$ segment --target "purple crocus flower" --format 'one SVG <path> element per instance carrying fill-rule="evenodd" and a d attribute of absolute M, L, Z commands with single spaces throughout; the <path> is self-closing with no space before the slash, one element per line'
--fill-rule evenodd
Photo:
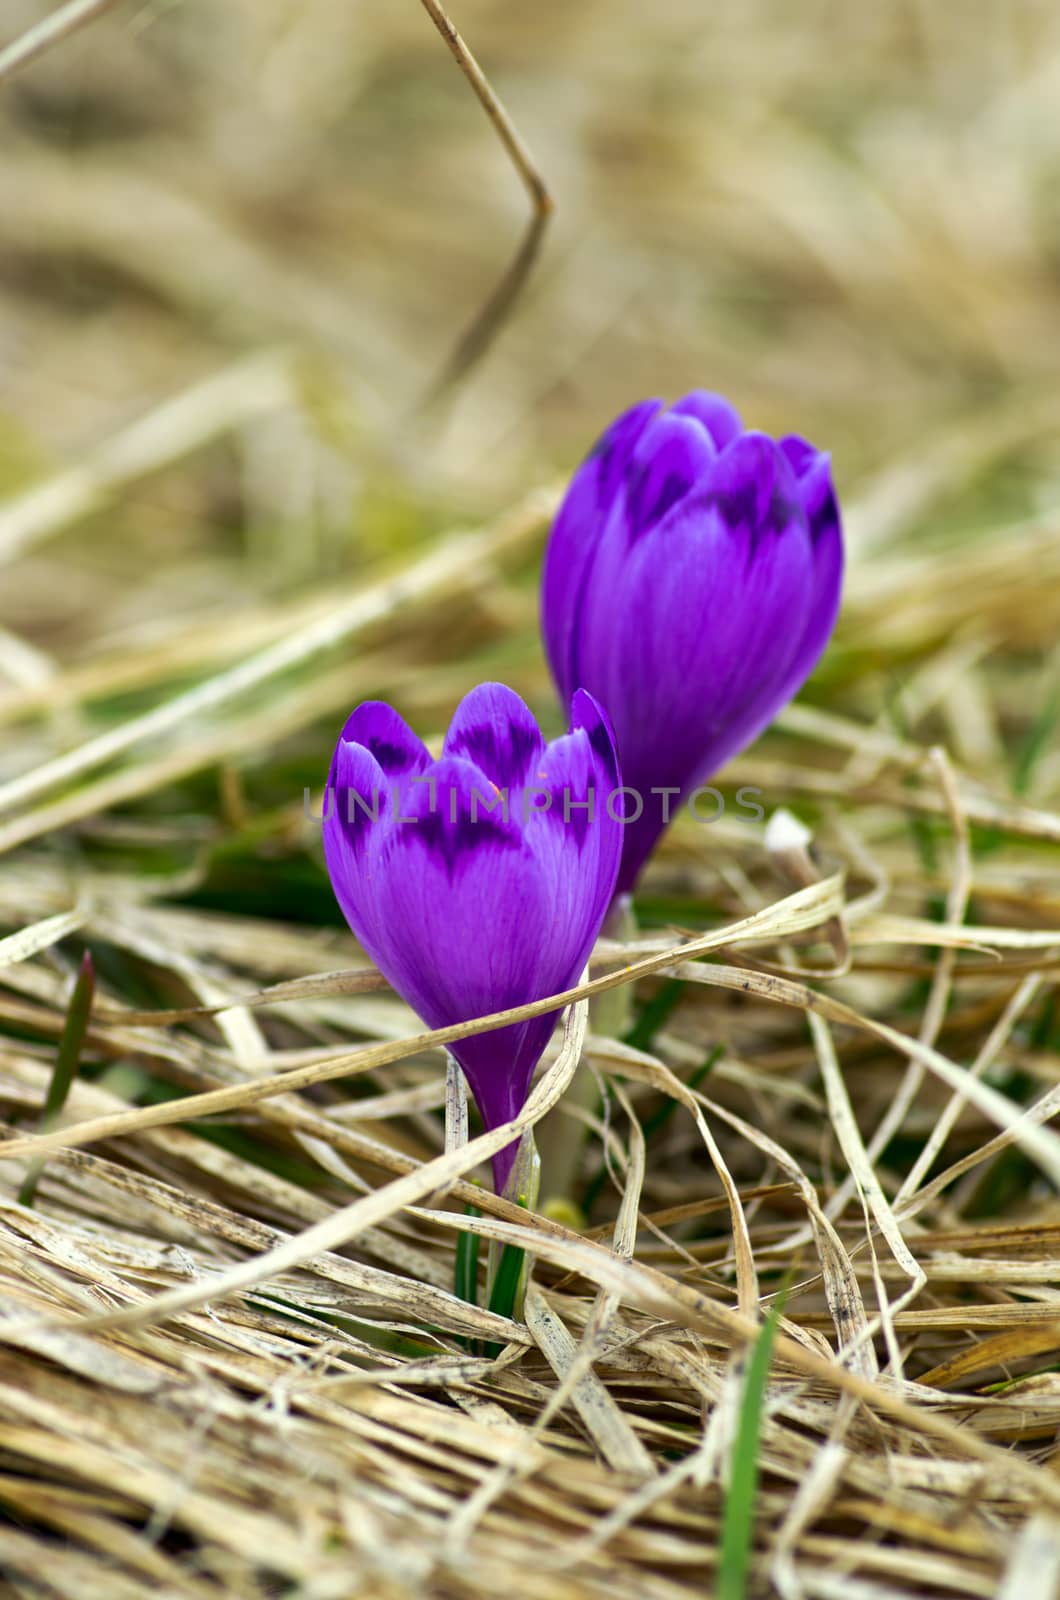
<path fill-rule="evenodd" d="M 572 698 L 570 732 L 546 745 L 532 714 L 517 694 L 500 684 L 483 684 L 464 697 L 453 718 L 437 761 L 394 709 L 381 702 L 362 703 L 345 723 L 332 760 L 324 809 L 324 851 L 330 879 L 343 913 L 361 945 L 392 985 L 430 1027 L 441 1027 L 543 998 L 578 982 L 613 895 L 622 845 L 622 826 L 605 803 L 620 781 L 611 726 L 590 693 L 578 692 Z M 489 1129 L 518 1114 L 557 1017 L 550 1014 L 461 1040 L 452 1047 Z M 504 1189 L 518 1147 L 514 1143 L 493 1159 L 497 1192 Z"/>
<path fill-rule="evenodd" d="M 637 405 L 613 422 L 574 477 L 553 526 L 545 561 L 542 601 L 543 630 L 552 671 L 565 702 L 581 687 L 594 694 L 612 717 L 627 794 L 619 892 L 629 892 L 670 816 L 689 795 L 758 735 L 802 685 L 823 652 L 838 613 L 843 561 L 841 523 L 827 456 L 796 435 L 775 441 L 761 432 L 745 431 L 736 410 L 720 396 L 696 390 L 667 410 L 655 399 Z"/>

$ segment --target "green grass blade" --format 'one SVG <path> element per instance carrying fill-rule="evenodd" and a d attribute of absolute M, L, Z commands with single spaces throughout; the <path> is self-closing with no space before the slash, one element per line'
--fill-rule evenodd
<path fill-rule="evenodd" d="M 468 1232 L 458 1234 L 454 1266 L 454 1294 L 467 1303 L 477 1306 L 477 1279 L 480 1239 L 478 1234 Z M 479 1209 L 469 1204 L 464 1207 L 464 1214 L 471 1217 L 481 1217 Z"/>
<path fill-rule="evenodd" d="M 95 976 L 91 955 L 86 950 L 71 996 L 41 1119 L 40 1131 L 45 1132 L 52 1125 L 64 1106 L 77 1071 L 94 998 Z M 19 1191 L 19 1203 L 31 1207 L 44 1163 L 36 1162 L 30 1168 Z"/>
<path fill-rule="evenodd" d="M 652 1047 L 656 1034 L 679 1004 L 685 989 L 685 983 L 679 979 L 672 979 L 664 983 L 652 997 L 645 1002 L 633 1024 L 623 1036 L 623 1041 L 636 1049 L 647 1051 Z"/>
<path fill-rule="evenodd" d="M 755 1509 L 759 1482 L 759 1449 L 762 1413 L 775 1334 L 782 1311 L 784 1296 L 783 1291 L 773 1303 L 750 1354 L 731 1464 L 729 1488 L 723 1508 L 722 1539 L 716 1600 L 746 1600 L 748 1573 L 753 1545 Z"/>
<path fill-rule="evenodd" d="M 650 1116 L 645 1119 L 642 1125 L 643 1136 L 648 1139 L 666 1124 L 676 1112 L 680 1102 L 674 1099 L 668 1099 Z M 723 1053 L 723 1046 L 717 1045 L 712 1048 L 703 1062 L 690 1075 L 687 1081 L 687 1089 L 696 1090 L 710 1073 Z"/>

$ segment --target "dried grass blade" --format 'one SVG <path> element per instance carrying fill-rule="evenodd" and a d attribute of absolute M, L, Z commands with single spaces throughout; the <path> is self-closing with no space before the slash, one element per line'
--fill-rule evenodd
<path fill-rule="evenodd" d="M 790 896 L 755 915 L 558 995 L 469 1022 L 358 1051 L 241 1085 L 208 1091 L 174 1102 L 104 1118 L 33 1139 L 18 1136 L 7 1143 L 4 1155 L 41 1154 L 56 1148 L 75 1148 L 94 1141 L 253 1104 L 275 1095 L 383 1066 L 423 1050 L 556 1010 L 685 959 L 710 952 L 735 941 L 781 937 L 832 917 L 841 903 L 838 877 Z M 809 990 L 790 985 L 775 989 L 777 996 L 798 996 L 787 1001 L 807 1009 L 813 1004 L 831 1005 Z M 755 975 L 744 972 L 735 987 L 755 988 Z M 687 969 L 696 981 L 704 981 L 704 969 L 693 965 Z M 711 966 L 712 976 L 734 970 Z M 856 1016 L 843 1008 L 841 1017 Z"/>
<path fill-rule="evenodd" d="M 89 908 L 81 907 L 43 919 L 0 940 L 0 967 L 15 965 L 28 959 L 57 943 L 83 926 L 89 917 Z"/>
<path fill-rule="evenodd" d="M 562 1386 L 554 1401 L 557 1408 L 568 1395 L 600 1455 L 615 1469 L 639 1477 L 656 1475 L 652 1459 L 611 1396 L 591 1368 L 591 1351 L 584 1345 L 580 1349 L 561 1320 L 549 1305 L 540 1287 L 531 1280 L 526 1289 L 525 1312 L 528 1328 Z"/>
<path fill-rule="evenodd" d="M 572 1007 L 566 1021 L 563 1048 L 547 1074 L 535 1087 L 521 1113 L 510 1122 L 486 1132 L 460 1150 L 448 1152 L 363 1197 L 292 1238 L 254 1258 L 222 1272 L 209 1281 L 166 1293 L 142 1305 L 87 1320 L 86 1327 L 105 1328 L 149 1325 L 185 1309 L 232 1295 L 299 1265 L 318 1253 L 345 1245 L 356 1236 L 460 1177 L 530 1129 L 561 1097 L 574 1073 L 584 1040 L 587 1006 L 582 1002 Z"/>

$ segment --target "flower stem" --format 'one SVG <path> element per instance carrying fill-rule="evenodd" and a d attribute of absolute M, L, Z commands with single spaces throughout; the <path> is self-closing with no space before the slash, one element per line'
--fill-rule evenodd
<path fill-rule="evenodd" d="M 490 1309 L 506 1317 L 521 1317 L 526 1278 L 525 1252 L 521 1247 L 507 1244 L 502 1247 L 495 1241 L 490 1243 L 487 1267 L 486 1303 Z M 536 1206 L 540 1184 L 540 1161 L 531 1129 L 521 1140 L 502 1196 L 530 1210 Z M 447 1052 L 445 1147 L 447 1152 L 462 1149 L 468 1143 L 468 1101 L 466 1080 L 459 1063 Z M 454 1293 L 469 1304 L 477 1304 L 478 1235 L 459 1234 L 454 1263 Z M 476 1208 L 467 1206 L 464 1214 L 480 1215 Z"/>
<path fill-rule="evenodd" d="M 586 1132 L 584 1124 L 572 1111 L 593 1109 L 596 1101 L 596 1081 L 583 1061 L 579 1065 L 564 1100 L 543 1122 L 541 1132 L 542 1159 L 547 1185 L 546 1208 L 562 1207 L 569 1211 L 572 1204 Z M 596 1034 L 611 1038 L 621 1038 L 629 1029 L 632 1011 L 632 984 L 624 984 L 590 999 L 590 1030 Z M 613 901 L 602 930 L 605 937 L 626 942 L 636 937 L 637 925 L 630 895 L 618 895 Z"/>
<path fill-rule="evenodd" d="M 487 1304 L 490 1310 L 504 1316 L 517 1318 L 521 1316 L 526 1280 L 525 1252 L 520 1246 L 490 1242 L 487 1271 Z M 530 1210 L 536 1207 L 540 1184 L 541 1163 L 531 1128 L 523 1135 L 516 1158 L 502 1196 Z"/>

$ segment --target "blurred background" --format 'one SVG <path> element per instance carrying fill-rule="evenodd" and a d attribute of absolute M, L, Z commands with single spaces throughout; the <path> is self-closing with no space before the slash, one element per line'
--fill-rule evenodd
<path fill-rule="evenodd" d="M 944 738 L 967 767 L 1041 801 L 1060 783 L 1053 731 L 1060 595 L 1060 11 L 1046 0 L 890 0 L 877 7 L 769 0 L 543 3 L 454 0 L 453 15 L 537 159 L 558 208 L 526 290 L 478 365 L 433 403 L 425 404 L 460 339 L 508 267 L 529 216 L 525 193 L 487 121 L 418 0 L 128 0 L 0 84 L 0 720 L 19 731 L 0 755 L 7 775 L 283 635 L 289 607 L 303 615 L 429 548 L 443 531 L 500 517 L 537 485 L 558 484 L 615 412 L 638 398 L 703 386 L 728 392 L 754 426 L 802 432 L 833 453 L 851 539 L 851 575 L 839 640 L 807 696 L 923 739 Z M 344 701 L 388 690 L 436 729 L 461 691 L 487 670 L 508 676 L 554 719 L 534 628 L 534 578 L 544 527 L 520 545 L 521 566 L 489 593 L 392 627 L 387 647 L 370 656 L 370 638 L 321 658 L 346 674 L 322 701 L 299 776 L 319 768 Z M 4 0 L 1 45 L 48 14 L 44 0 Z M 424 680 L 423 662 L 452 670 Z"/>

